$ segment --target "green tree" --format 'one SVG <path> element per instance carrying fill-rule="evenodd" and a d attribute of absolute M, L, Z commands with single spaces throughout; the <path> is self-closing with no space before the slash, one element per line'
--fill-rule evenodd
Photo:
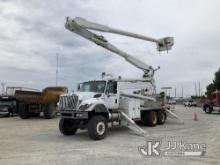
<path fill-rule="evenodd" d="M 215 85 L 212 83 L 210 84 L 206 87 L 207 89 L 206 95 L 208 96 L 212 96 L 210 95 L 215 91 L 216 91 Z"/>
<path fill-rule="evenodd" d="M 159 94 L 161 98 L 164 98 L 165 94 L 165 92 L 160 92 L 160 94 Z"/>
<path fill-rule="evenodd" d="M 207 90 L 206 95 L 209 96 L 215 91 L 218 90 L 220 90 L 220 69 L 219 67 L 218 71 L 215 72 L 213 83 L 209 84 L 206 88 Z"/>
<path fill-rule="evenodd" d="M 215 77 L 213 81 L 213 83 L 216 89 L 219 90 L 220 90 L 220 67 L 216 73 L 215 71 Z"/>

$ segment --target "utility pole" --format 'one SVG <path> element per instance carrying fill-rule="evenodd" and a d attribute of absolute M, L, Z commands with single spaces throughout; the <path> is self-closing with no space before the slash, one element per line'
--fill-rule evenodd
<path fill-rule="evenodd" d="M 2 82 L 1 84 L 2 88 L 2 94 L 4 94 L 5 83 Z"/>
<path fill-rule="evenodd" d="M 182 88 L 182 99 L 183 97 L 183 86 Z"/>
<path fill-rule="evenodd" d="M 176 97 L 176 87 L 175 89 L 175 99 Z"/>
<path fill-rule="evenodd" d="M 200 91 L 201 93 L 200 85 L 200 81 L 199 83 L 199 96 L 200 98 L 201 94 Z"/>
<path fill-rule="evenodd" d="M 195 96 L 197 96 L 197 84 L 195 82 Z"/>
<path fill-rule="evenodd" d="M 56 54 L 56 86 L 58 86 L 58 63 L 59 57 L 58 59 L 59 54 L 57 52 Z"/>

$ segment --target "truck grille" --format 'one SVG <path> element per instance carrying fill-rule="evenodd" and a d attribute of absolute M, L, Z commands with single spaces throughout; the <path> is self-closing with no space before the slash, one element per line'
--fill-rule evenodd
<path fill-rule="evenodd" d="M 59 106 L 61 110 L 63 109 L 67 110 L 68 109 L 75 109 L 77 108 L 78 100 L 78 96 L 76 95 L 73 95 L 69 96 L 61 96 L 60 98 L 60 102 Z"/>

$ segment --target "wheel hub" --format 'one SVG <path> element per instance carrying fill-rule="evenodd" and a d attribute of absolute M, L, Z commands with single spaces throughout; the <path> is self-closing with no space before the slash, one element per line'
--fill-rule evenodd
<path fill-rule="evenodd" d="M 153 123 L 154 123 L 158 122 L 156 120 L 156 116 L 154 116 L 153 119 Z"/>
<path fill-rule="evenodd" d="M 104 134 L 105 130 L 105 126 L 104 122 L 99 122 L 97 125 L 96 129 L 98 134 L 99 135 L 100 135 Z"/>
<path fill-rule="evenodd" d="M 161 116 L 161 120 L 164 121 L 165 120 L 165 116 L 162 114 Z"/>

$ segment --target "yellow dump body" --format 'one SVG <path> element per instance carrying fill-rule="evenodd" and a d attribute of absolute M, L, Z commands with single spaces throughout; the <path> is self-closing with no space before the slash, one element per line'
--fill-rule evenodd
<path fill-rule="evenodd" d="M 49 87 L 45 88 L 42 92 L 42 95 L 41 100 L 42 104 L 53 103 L 57 103 L 59 100 L 60 95 L 65 94 L 63 93 L 67 93 L 67 88 L 65 87 Z"/>
<path fill-rule="evenodd" d="M 24 102 L 31 104 L 42 104 L 57 103 L 59 100 L 60 95 L 67 93 L 68 90 L 67 87 L 46 87 L 42 92 L 30 91 L 28 91 L 16 90 L 15 94 L 15 98 L 19 101 Z"/>

